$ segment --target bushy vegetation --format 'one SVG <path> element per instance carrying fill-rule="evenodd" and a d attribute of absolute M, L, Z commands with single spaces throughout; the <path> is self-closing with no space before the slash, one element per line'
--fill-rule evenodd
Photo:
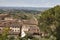
<path fill-rule="evenodd" d="M 52 37 L 52 40 L 60 40 L 60 6 L 58 5 L 56 6 L 55 7 L 45 11 L 42 13 L 41 12 L 41 16 L 39 16 L 38 22 L 39 20 L 39 25 L 38 25 L 40 28 L 40 30 L 50 35 L 46 35 L 48 36 L 46 38 L 50 39 L 48 38 Z"/>

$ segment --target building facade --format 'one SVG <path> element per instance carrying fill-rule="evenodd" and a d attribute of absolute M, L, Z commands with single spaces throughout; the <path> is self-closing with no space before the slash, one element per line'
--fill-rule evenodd
<path fill-rule="evenodd" d="M 38 25 L 38 21 L 35 19 L 25 20 L 15 19 L 10 17 L 6 17 L 9 15 L 5 14 L 0 14 L 0 33 L 2 33 L 3 29 L 7 27 L 10 28 L 9 33 L 9 35 L 21 35 L 19 36 L 23 37 L 27 34 L 26 33 L 34 34 L 34 33 L 38 34 L 37 33 L 39 34 L 40 32 L 39 27 L 36 25 Z"/>

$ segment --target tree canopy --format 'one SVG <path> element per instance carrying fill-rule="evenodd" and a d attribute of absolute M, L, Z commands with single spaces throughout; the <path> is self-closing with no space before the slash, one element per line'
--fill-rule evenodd
<path fill-rule="evenodd" d="M 59 5 L 55 6 L 55 7 L 45 11 L 39 15 L 42 15 L 40 16 L 39 17 L 38 22 L 39 20 L 39 25 L 38 26 L 40 27 L 41 31 L 47 32 L 51 35 L 53 35 L 58 39 L 56 40 L 60 40 L 59 36 L 60 38 L 60 6 Z"/>

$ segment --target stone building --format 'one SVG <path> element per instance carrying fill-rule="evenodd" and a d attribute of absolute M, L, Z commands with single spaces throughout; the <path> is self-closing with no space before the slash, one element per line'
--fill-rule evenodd
<path fill-rule="evenodd" d="M 14 19 L 12 18 L 14 17 L 7 17 L 10 15 L 4 14 L 0 14 L 0 35 L 2 32 L 3 28 L 7 26 L 8 27 L 10 28 L 9 35 L 21 35 L 19 36 L 23 37 L 27 34 L 25 33 L 35 34 L 39 34 L 40 32 L 38 25 L 37 27 L 38 23 L 37 19 L 33 18 L 35 19 L 26 20 Z"/>
<path fill-rule="evenodd" d="M 22 20 L 23 23 L 22 28 L 22 36 L 23 38 L 26 34 L 27 33 L 32 35 L 36 35 L 34 34 L 39 35 L 40 33 L 40 31 L 38 25 L 37 27 L 38 23 L 37 19 L 31 19 L 29 20 Z"/>

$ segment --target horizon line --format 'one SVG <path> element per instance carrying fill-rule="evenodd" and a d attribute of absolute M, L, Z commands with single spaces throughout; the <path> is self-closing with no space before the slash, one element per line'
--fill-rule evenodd
<path fill-rule="evenodd" d="M 0 4 L 0 7 L 48 7 L 52 8 L 53 7 L 57 5 L 49 6 L 12 6 L 6 5 L 8 6 L 1 6 Z"/>

